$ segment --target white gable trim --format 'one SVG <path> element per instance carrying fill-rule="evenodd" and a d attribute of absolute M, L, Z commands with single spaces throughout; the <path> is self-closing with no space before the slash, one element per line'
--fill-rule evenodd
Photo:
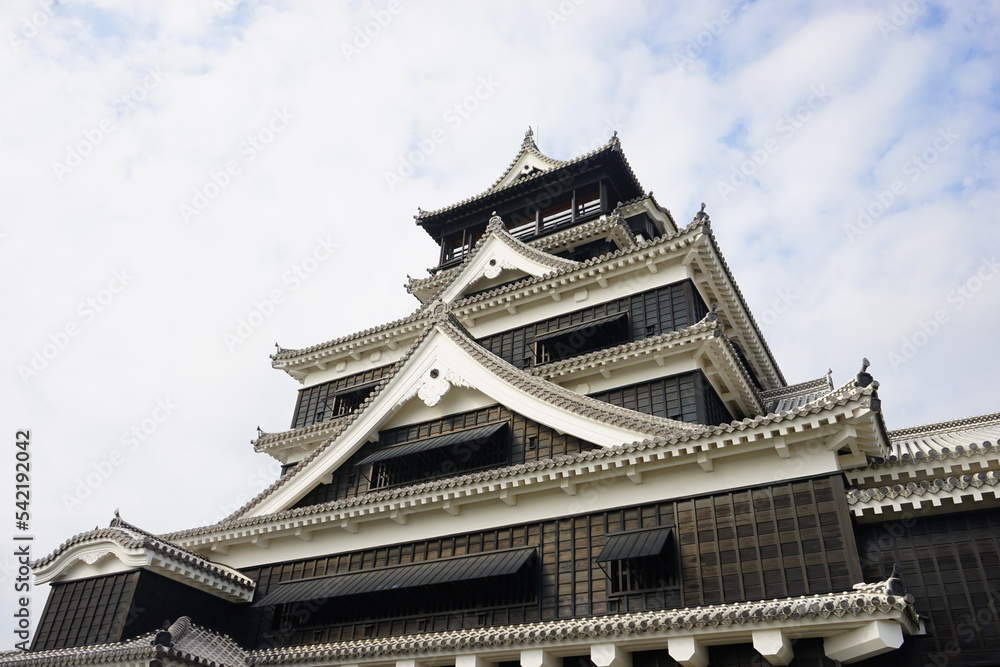
<path fill-rule="evenodd" d="M 523 149 L 521 153 L 512 165 L 496 185 L 491 188 L 491 192 L 504 188 L 521 178 L 531 175 L 537 171 L 546 172 L 558 165 L 546 161 L 528 149 Z"/>
<path fill-rule="evenodd" d="M 490 222 L 486 235 L 480 242 L 467 262 L 443 291 L 440 298 L 444 303 L 450 303 L 463 296 L 466 291 L 478 281 L 495 279 L 504 271 L 519 271 L 535 277 L 540 277 L 558 270 L 577 266 L 581 263 L 549 255 L 544 255 L 538 250 L 519 241 L 504 230 L 499 217 L 493 217 Z"/>
<path fill-rule="evenodd" d="M 375 437 L 379 429 L 404 403 L 417 397 L 432 406 L 454 386 L 473 387 L 513 411 L 556 430 L 605 447 L 647 439 L 653 434 L 636 429 L 585 417 L 564 406 L 552 404 L 518 386 L 511 378 L 501 377 L 479 363 L 442 330 L 445 324 L 437 323 L 373 401 L 304 468 L 247 511 L 243 517 L 261 516 L 289 509 L 327 475 L 340 466 L 365 442 Z"/>
<path fill-rule="evenodd" d="M 249 602 L 253 596 L 254 582 L 233 571 L 240 579 L 233 582 L 191 566 L 178 559 L 170 558 L 151 549 L 140 547 L 126 547 L 110 537 L 81 542 L 67 549 L 57 557 L 44 565 L 33 568 L 36 586 L 65 578 L 80 579 L 80 568 L 93 569 L 95 574 L 107 574 L 138 569 L 148 569 L 166 577 L 232 602 Z M 109 556 L 119 563 L 108 562 Z"/>

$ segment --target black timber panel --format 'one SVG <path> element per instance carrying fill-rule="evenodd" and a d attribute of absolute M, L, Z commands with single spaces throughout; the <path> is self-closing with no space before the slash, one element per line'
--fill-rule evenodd
<path fill-rule="evenodd" d="M 194 623 L 228 634 L 230 630 L 230 621 L 235 605 L 205 592 L 147 570 L 139 572 L 138 582 L 129 612 L 129 623 L 122 637 L 126 639 L 159 629 L 167 619 L 172 622 L 183 616 L 189 616 Z"/>
<path fill-rule="evenodd" d="M 590 616 L 845 591 L 862 580 L 852 524 L 846 508 L 842 477 L 832 476 L 594 513 L 582 513 L 590 496 L 601 491 L 601 485 L 581 486 L 577 497 L 567 498 L 564 517 L 461 535 L 271 565 L 244 572 L 258 582 L 257 600 L 282 583 L 487 552 L 533 547 L 538 549 L 535 595 L 531 600 L 503 598 L 504 590 L 485 590 L 465 607 L 409 614 L 405 598 L 358 612 L 364 616 L 356 620 L 322 616 L 322 609 L 301 608 L 294 617 L 267 616 L 266 607 L 247 611 L 235 636 L 248 646 L 337 641 Z M 629 593 L 611 593 L 611 582 L 596 560 L 612 535 L 671 526 L 673 539 L 667 542 L 680 576 L 680 586 Z M 294 618 L 305 618 L 322 626 L 305 627 Z"/>
<path fill-rule="evenodd" d="M 926 517 L 907 516 L 895 521 L 858 525 L 858 542 L 866 581 L 877 581 L 887 577 L 894 563 L 899 563 L 902 569 L 902 579 L 908 592 L 914 596 L 917 612 L 926 617 L 927 636 L 906 637 L 902 649 L 862 663 L 866 665 L 898 665 L 902 664 L 963 666 L 1000 664 L 1000 508 Z"/>
<path fill-rule="evenodd" d="M 531 345 L 535 339 L 560 330 L 598 320 L 620 313 L 627 313 L 631 330 L 630 340 L 634 341 L 685 328 L 694 324 L 703 318 L 707 312 L 706 306 L 690 279 L 645 291 L 482 338 L 477 341 L 484 347 L 518 368 L 530 367 L 533 362 Z M 583 345 L 582 350 L 591 351 L 590 345 Z"/>
<path fill-rule="evenodd" d="M 118 641 L 131 630 L 130 606 L 139 572 L 127 572 L 64 583 L 56 583 L 52 585 L 49 597 L 34 637 L 33 650 L 47 650 Z"/>
<path fill-rule="evenodd" d="M 369 492 L 377 486 L 365 476 L 370 474 L 370 465 L 361 465 L 362 461 L 378 452 L 403 443 L 415 442 L 497 423 L 507 423 L 508 427 L 504 437 L 509 450 L 504 452 L 511 465 L 594 449 L 596 445 L 566 434 L 560 434 L 550 428 L 512 412 L 502 406 L 496 405 L 380 432 L 378 441 L 363 447 L 335 472 L 331 484 L 319 484 L 298 502 L 294 507 L 306 507 Z M 438 462 L 438 469 L 426 478 L 437 478 L 462 472 L 467 463 L 474 462 L 473 457 L 488 453 L 476 450 L 477 443 L 459 443 L 452 453 Z"/>
<path fill-rule="evenodd" d="M 392 365 L 386 365 L 299 390 L 296 405 L 291 424 L 291 428 L 300 428 L 336 416 L 336 403 L 335 399 L 338 395 L 363 388 L 372 389 L 373 384 L 385 377 L 392 368 Z"/>
<path fill-rule="evenodd" d="M 732 417 L 711 385 L 700 370 L 688 372 L 592 394 L 593 398 L 621 407 L 653 415 L 691 423 L 714 425 L 730 422 Z"/>

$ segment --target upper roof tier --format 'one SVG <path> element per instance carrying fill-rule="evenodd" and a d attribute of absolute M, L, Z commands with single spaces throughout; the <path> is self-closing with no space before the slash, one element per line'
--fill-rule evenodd
<path fill-rule="evenodd" d="M 538 220 L 537 234 L 552 232 L 596 215 L 609 213 L 617 204 L 641 197 L 644 192 L 622 151 L 617 135 L 600 148 L 568 161 L 557 160 L 540 153 L 529 128 L 517 155 L 500 178 L 481 194 L 433 211 L 419 210 L 415 217 L 418 224 L 437 241 L 456 233 L 485 223 L 495 213 L 508 222 L 513 233 L 523 223 L 527 234 L 532 221 Z M 572 211 L 572 221 L 562 219 L 563 207 Z"/>

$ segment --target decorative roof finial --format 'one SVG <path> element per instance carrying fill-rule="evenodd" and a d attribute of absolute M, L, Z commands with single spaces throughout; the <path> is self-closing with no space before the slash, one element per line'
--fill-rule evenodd
<path fill-rule="evenodd" d="M 532 128 L 529 126 L 525 134 L 524 138 L 522 142 L 522 149 L 526 149 L 534 146 L 534 140 L 533 138 L 534 134 Z"/>
<path fill-rule="evenodd" d="M 718 303 L 712 303 L 710 312 L 706 316 L 707 321 L 718 321 L 721 319 L 718 312 Z"/>
<path fill-rule="evenodd" d="M 258 425 L 256 428 L 258 436 L 259 439 L 264 433 L 260 426 Z"/>
<path fill-rule="evenodd" d="M 114 509 L 114 517 L 108 526 L 113 527 L 119 527 L 122 521 L 120 514 L 119 508 Z"/>
<path fill-rule="evenodd" d="M 699 212 L 694 216 L 694 220 L 702 222 L 704 224 L 710 224 L 710 218 L 706 211 L 706 204 L 702 201 Z"/>
<path fill-rule="evenodd" d="M 890 574 L 885 583 L 886 587 L 885 592 L 887 594 L 901 597 L 906 595 L 906 589 L 902 579 L 902 569 L 899 563 L 894 563 Z"/>
<path fill-rule="evenodd" d="M 857 375 L 854 384 L 855 386 L 863 388 L 873 384 L 874 380 L 873 376 L 869 373 L 867 371 L 870 365 L 869 359 L 863 357 L 861 370 Z M 877 389 L 877 384 L 875 388 Z"/>
<path fill-rule="evenodd" d="M 506 228 L 501 218 L 494 209 L 489 220 L 486 232 L 488 233 L 492 230 L 496 229 L 498 230 Z"/>
<path fill-rule="evenodd" d="M 173 635 L 169 630 L 171 626 L 169 619 L 165 619 L 160 629 L 156 634 L 151 643 L 153 645 L 158 645 L 164 647 L 171 647 L 173 643 Z"/>

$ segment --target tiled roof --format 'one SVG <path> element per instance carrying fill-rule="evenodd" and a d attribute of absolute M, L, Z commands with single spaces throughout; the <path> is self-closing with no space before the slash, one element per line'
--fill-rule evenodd
<path fill-rule="evenodd" d="M 318 437 L 327 437 L 336 430 L 342 420 L 346 419 L 346 415 L 338 415 L 306 426 L 294 428 L 279 432 L 268 432 L 260 431 L 259 436 L 251 442 L 256 452 L 265 452 L 283 444 L 290 444 L 294 441 L 300 441 Z"/>
<path fill-rule="evenodd" d="M 702 229 L 703 233 L 709 238 L 724 274 L 733 288 L 736 298 L 747 318 L 749 326 L 755 334 L 755 339 L 747 342 L 760 347 L 759 353 L 766 357 L 781 384 L 786 384 L 783 374 L 760 329 L 750 309 L 742 292 L 731 271 L 711 228 L 710 221 L 707 215 L 700 221 L 697 215 L 692 223 L 703 222 Z M 748 356 L 754 350 L 743 350 Z"/>
<path fill-rule="evenodd" d="M 763 369 L 773 368 L 775 381 L 784 384 L 785 380 L 734 278 L 712 232 L 709 217 L 703 213 L 698 215 L 685 227 L 674 233 L 639 243 L 626 249 L 622 249 L 581 262 L 578 267 L 564 269 L 539 277 L 530 277 L 455 301 L 456 308 L 469 306 L 523 290 L 531 289 L 542 283 L 558 280 L 566 276 L 580 272 L 601 271 L 604 265 L 612 266 L 635 255 L 700 234 L 707 237 L 718 260 L 720 270 L 732 286 L 735 299 L 746 316 L 746 322 L 753 335 L 746 341 L 753 349 L 744 350 L 747 355 L 755 354 L 767 361 Z"/>
<path fill-rule="evenodd" d="M 672 225 L 676 228 L 677 226 L 675 219 L 669 209 L 660 205 L 655 198 L 652 191 L 650 191 L 644 195 L 622 202 L 620 206 L 623 209 L 642 201 L 647 200 L 657 209 L 663 213 L 670 221 Z"/>
<path fill-rule="evenodd" d="M 108 528 L 99 528 L 79 534 L 64 542 L 50 554 L 32 563 L 32 568 L 36 570 L 52 563 L 69 549 L 81 545 L 109 540 L 126 549 L 141 549 L 151 551 L 170 560 L 211 575 L 226 582 L 247 596 L 252 596 L 255 586 L 254 580 L 228 567 L 211 562 L 195 552 L 173 543 L 167 539 L 147 532 L 121 519 L 116 512 L 116 516 Z"/>
<path fill-rule="evenodd" d="M 181 617 L 166 629 L 149 633 L 121 642 L 34 652 L 10 652 L 0 655 L 0 667 L 63 667 L 72 665 L 118 663 L 135 663 L 167 659 L 205 667 L 245 667 L 248 653 L 227 636 L 191 623 L 189 617 Z"/>
<path fill-rule="evenodd" d="M 624 247 L 631 247 L 636 241 L 624 220 L 617 216 L 603 215 L 595 219 L 548 235 L 521 243 L 544 253 L 572 242 L 576 239 L 584 238 L 604 232 L 612 232 L 628 241 Z M 440 271 L 426 278 L 410 278 L 405 288 L 410 293 L 437 293 L 464 267 L 464 261 L 459 265 Z M 428 295 L 423 301 L 432 300 Z M 471 252 L 466 258 L 471 257 Z"/>
<path fill-rule="evenodd" d="M 847 494 L 848 504 L 853 505 L 871 500 L 880 501 L 887 499 L 907 498 L 950 494 L 954 490 L 966 491 L 970 489 L 983 489 L 994 488 L 993 495 L 1000 498 L 1000 489 L 995 488 L 1000 484 L 1000 471 L 989 471 L 953 477 L 871 488 L 849 490 Z"/>
<path fill-rule="evenodd" d="M 542 161 L 547 163 L 554 167 L 561 166 L 567 162 L 555 159 L 545 155 L 539 150 L 535 141 L 533 130 L 529 127 L 522 141 L 521 148 L 500 176 L 492 183 L 487 192 L 492 191 L 501 183 L 518 161 L 523 153 L 527 152 L 531 154 Z"/>
<path fill-rule="evenodd" d="M 851 473 L 863 477 L 866 470 L 871 473 L 885 472 L 897 468 L 915 470 L 935 461 L 943 462 L 950 461 L 958 465 L 963 459 L 990 459 L 996 466 L 1000 453 L 1000 412 L 978 416 L 889 431 L 890 449 L 887 457 L 873 460 L 867 467 L 857 469 Z"/>
<path fill-rule="evenodd" d="M 532 289 L 538 285 L 582 271 L 603 271 L 607 268 L 613 268 L 616 264 L 629 261 L 633 255 L 656 250 L 663 246 L 685 241 L 708 229 L 703 220 L 695 219 L 692 223 L 674 233 L 639 243 L 625 249 L 621 249 L 536 277 L 532 276 L 456 300 L 453 307 L 467 307 L 523 289 Z M 389 323 L 298 350 L 281 348 L 271 356 L 274 366 L 283 367 L 297 359 L 316 354 L 340 345 L 345 345 L 371 336 L 386 335 L 392 330 L 401 327 L 414 331 L 423 327 L 431 317 L 434 298 L 431 297 L 411 315 Z M 440 294 L 457 275 L 457 271 L 439 285 L 435 295 Z M 469 261 L 483 240 L 484 235 L 464 261 Z"/>
<path fill-rule="evenodd" d="M 438 313 L 418 339 L 355 411 L 336 425 L 332 433 L 324 443 L 227 519 L 231 520 L 240 517 L 280 487 L 287 483 L 334 443 L 337 439 L 365 410 L 377 397 L 432 331 L 439 330 L 453 340 L 475 360 L 508 383 L 551 404 L 588 418 L 619 426 L 655 437 L 698 432 L 701 427 L 618 407 L 577 393 L 518 369 L 477 344 L 453 317 L 443 311 Z"/>
<path fill-rule="evenodd" d="M 581 355 L 532 367 L 529 371 L 532 375 L 543 377 L 550 377 L 557 374 L 566 369 L 591 365 L 595 365 L 604 360 L 617 360 L 647 350 L 659 349 L 669 342 L 696 336 L 708 332 L 721 331 L 722 325 L 718 319 L 708 319 L 707 317 L 689 327 L 621 344 L 613 347 L 605 348 Z"/>
<path fill-rule="evenodd" d="M 702 427 L 618 407 L 602 401 L 585 396 L 519 369 L 485 349 L 474 340 L 468 334 L 454 318 L 448 317 L 441 330 L 464 349 L 476 361 L 518 389 L 541 398 L 551 405 L 563 408 L 587 418 L 618 425 L 654 436 L 667 436 L 699 432 Z"/>
<path fill-rule="evenodd" d="M 394 660 L 423 654 L 474 653 L 484 650 L 538 648 L 574 640 L 627 642 L 642 639 L 647 635 L 668 637 L 709 632 L 718 637 L 730 629 L 727 638 L 734 642 L 751 629 L 765 629 L 791 623 L 802 636 L 812 636 L 811 627 L 822 637 L 822 625 L 855 618 L 862 620 L 878 618 L 900 623 L 909 634 L 919 630 L 920 622 L 914 608 L 914 598 L 906 592 L 901 580 L 894 576 L 882 582 L 856 585 L 852 591 L 788 598 L 642 612 L 410 635 L 264 649 L 247 652 L 228 636 L 192 624 L 188 617 L 182 617 L 164 630 L 152 632 L 122 642 L 35 652 L 15 651 L 0 654 L 0 667 L 65 667 L 84 664 L 139 663 L 165 658 L 201 667 L 259 667 L 296 664 L 348 663 L 360 660 Z"/>
<path fill-rule="evenodd" d="M 308 464 L 314 460 L 334 442 L 340 434 L 348 428 L 381 393 L 384 388 L 411 356 L 417 348 L 429 334 L 433 330 L 432 326 L 425 325 L 417 339 L 404 354 L 401 359 L 394 364 L 392 368 L 378 383 L 372 391 L 356 409 L 344 418 L 334 422 L 334 430 L 323 443 L 283 475 L 222 522 L 222 524 L 239 517 L 273 492 L 303 471 Z"/>
<path fill-rule="evenodd" d="M 464 306 L 491 299 L 504 294 L 518 290 L 532 287 L 536 284 L 550 281 L 575 272 L 584 271 L 625 258 L 635 253 L 653 249 L 679 240 L 685 236 L 693 236 L 701 231 L 701 222 L 694 222 L 675 233 L 638 243 L 633 246 L 608 253 L 580 262 L 577 266 L 569 267 L 538 277 L 529 277 L 517 282 L 499 286 L 495 289 L 479 293 L 456 301 L 456 306 Z"/>
<path fill-rule="evenodd" d="M 663 437 L 592 450 L 442 479 L 342 499 L 318 505 L 291 509 L 255 517 L 241 517 L 242 513 L 257 503 L 270 490 L 267 490 L 238 512 L 220 523 L 166 534 L 165 538 L 175 540 L 223 530 L 238 529 L 277 520 L 326 513 L 344 508 L 362 506 L 415 495 L 431 491 L 459 488 L 490 480 L 508 478 L 526 474 L 544 473 L 562 468 L 638 452 L 652 454 L 658 451 L 668 451 L 676 455 L 692 449 L 692 444 L 715 437 L 736 434 L 762 426 L 777 424 L 812 414 L 816 415 L 858 400 L 875 399 L 876 387 L 856 387 L 853 381 L 812 404 L 778 414 L 759 416 L 716 426 L 695 426 L 694 430 Z M 686 445 L 675 450 L 674 445 Z M 280 480 L 271 486 L 276 488 Z"/>
<path fill-rule="evenodd" d="M 555 256 L 544 252 L 531 245 L 520 240 L 510 234 L 500 217 L 494 214 L 490 219 L 482 237 L 478 239 L 471 249 L 465 256 L 459 265 L 448 271 L 442 280 L 434 282 L 435 290 L 431 295 L 424 299 L 425 304 L 440 298 L 461 275 L 468 265 L 473 262 L 490 237 L 494 237 L 517 253 L 532 261 L 552 269 L 546 276 L 561 270 L 571 270 L 579 266 L 579 262 Z"/>
<path fill-rule="evenodd" d="M 958 448 L 968 449 L 972 444 L 982 447 L 1000 441 L 1000 412 L 979 416 L 890 431 L 889 433 L 895 455 L 900 457 L 907 455 L 914 458 L 919 452 L 928 457 L 943 453 L 947 454 L 952 450 Z"/>
<path fill-rule="evenodd" d="M 604 145 L 579 157 L 566 161 L 556 161 L 543 155 L 537 148 L 532 140 L 528 149 L 541 158 L 555 164 L 555 169 L 527 175 L 502 187 L 496 187 L 502 180 L 520 157 L 521 151 L 501 177 L 488 189 L 481 193 L 437 210 L 428 211 L 420 210 L 415 218 L 419 221 L 454 210 L 483 198 L 487 195 L 503 191 L 533 180 L 561 169 L 573 167 L 604 153 L 618 152 L 626 168 L 629 175 L 640 191 L 642 190 L 638 180 L 627 159 L 621 149 L 620 141 L 616 134 Z"/>
<path fill-rule="evenodd" d="M 914 598 L 892 584 L 890 580 L 876 584 L 865 584 L 855 590 L 839 593 L 678 609 L 650 611 L 597 617 L 528 623 L 522 625 L 481 628 L 313 645 L 276 648 L 252 652 L 247 664 L 257 667 L 280 665 L 326 663 L 349 663 L 359 660 L 392 660 L 430 653 L 466 653 L 492 649 L 543 648 L 550 644 L 578 640 L 616 643 L 642 639 L 644 635 L 692 634 L 701 631 L 720 633 L 731 629 L 733 639 L 740 632 L 749 633 L 751 629 L 765 629 L 784 622 L 793 622 L 802 636 L 810 636 L 809 626 L 860 616 L 897 620 L 911 633 L 921 626 L 914 608 Z"/>
<path fill-rule="evenodd" d="M 832 377 L 829 373 L 823 377 L 813 380 L 772 390 L 759 392 L 766 413 L 785 411 L 798 408 L 810 403 L 833 391 Z"/>
<path fill-rule="evenodd" d="M 296 349 L 278 347 L 277 351 L 269 357 L 274 361 L 280 362 L 323 350 L 334 346 L 388 331 L 398 327 L 414 324 L 427 317 L 427 311 L 423 306 L 409 315 L 391 322 L 304 348 Z"/>

